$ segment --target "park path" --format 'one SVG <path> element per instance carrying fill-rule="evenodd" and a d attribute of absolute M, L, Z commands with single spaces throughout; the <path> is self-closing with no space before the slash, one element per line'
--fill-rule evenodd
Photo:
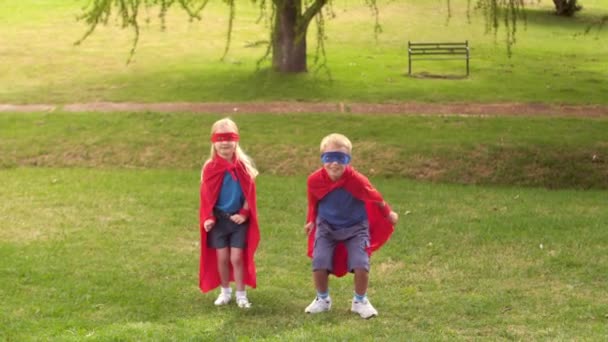
<path fill-rule="evenodd" d="M 608 105 L 568 105 L 524 103 L 420 103 L 414 102 L 392 103 L 309 102 L 287 101 L 269 101 L 267 102 L 213 102 L 197 103 L 185 102 L 163 103 L 137 103 L 127 102 L 123 103 L 103 102 L 64 104 L 60 105 L 46 104 L 28 104 L 24 105 L 0 104 L 0 112 L 52 112 L 56 111 L 71 112 L 128 112 L 141 111 L 164 112 L 219 113 L 342 113 L 375 114 L 456 115 L 487 116 L 505 115 L 518 116 L 562 116 L 585 117 L 608 117 Z"/>

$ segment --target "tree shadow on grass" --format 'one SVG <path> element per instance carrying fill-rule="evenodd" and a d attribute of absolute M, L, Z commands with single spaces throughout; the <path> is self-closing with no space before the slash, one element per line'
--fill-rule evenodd
<path fill-rule="evenodd" d="M 572 17 L 559 16 L 553 11 L 549 11 L 545 9 L 528 9 L 524 10 L 526 18 L 526 25 L 531 26 L 558 27 L 564 29 L 571 29 L 573 34 L 583 34 L 590 30 L 597 29 L 603 22 L 605 27 L 608 18 L 608 10 L 602 13 L 592 12 L 584 7 L 583 10 L 579 12 Z"/>
<path fill-rule="evenodd" d="M 268 68 L 257 70 L 253 68 L 236 68 L 229 70 L 198 72 L 194 70 L 184 75 L 180 83 L 168 84 L 164 90 L 169 94 L 181 93 L 188 101 L 247 101 L 280 100 L 285 99 L 300 100 L 320 99 L 325 98 L 330 82 L 327 78 L 313 73 L 299 74 L 281 74 Z M 142 75 L 142 81 L 156 79 L 156 75 Z"/>
<path fill-rule="evenodd" d="M 470 77 L 466 75 L 446 74 L 439 74 L 427 72 L 421 72 L 417 73 L 412 73 L 411 75 L 407 75 L 407 74 L 404 76 L 408 76 L 412 78 L 421 79 L 432 79 L 453 80 L 465 80 L 469 78 Z"/>
<path fill-rule="evenodd" d="M 11 95 L 14 98 L 28 99 L 33 103 L 84 103 L 97 101 L 124 102 L 237 102 L 281 100 L 322 100 L 328 97 L 329 90 L 334 88 L 329 80 L 325 75 L 312 72 L 301 74 L 282 74 L 269 69 L 256 70 L 253 65 L 237 66 L 216 64 L 218 65 L 185 65 L 178 73 L 171 69 L 158 69 L 111 75 L 105 75 L 80 80 L 76 83 L 68 78 L 65 83 L 41 84 Z"/>

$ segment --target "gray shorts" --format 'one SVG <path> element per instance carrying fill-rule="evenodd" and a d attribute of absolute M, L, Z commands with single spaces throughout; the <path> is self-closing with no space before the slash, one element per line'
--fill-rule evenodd
<path fill-rule="evenodd" d="M 313 250 L 313 258 L 312 265 L 313 271 L 325 269 L 331 272 L 333 268 L 333 259 L 335 247 L 339 242 L 344 243 L 347 250 L 348 258 L 347 270 L 352 273 L 354 269 L 361 268 L 369 271 L 370 266 L 367 248 L 370 244 L 369 231 L 369 222 L 366 220 L 347 228 L 333 229 L 329 223 L 319 218 L 316 223 L 316 229 L 315 240 Z"/>
<path fill-rule="evenodd" d="M 215 225 L 213 227 L 207 234 L 207 247 L 217 249 L 228 247 L 235 248 L 246 248 L 246 241 L 248 225 L 247 223 L 242 224 L 238 224 L 230 220 L 230 214 L 224 212 L 214 211 L 216 219 Z"/>

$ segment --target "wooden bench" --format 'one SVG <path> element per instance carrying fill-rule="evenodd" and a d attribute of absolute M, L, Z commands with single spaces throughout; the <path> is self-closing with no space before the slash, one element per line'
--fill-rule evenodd
<path fill-rule="evenodd" d="M 462 42 L 427 43 L 415 43 L 408 41 L 408 75 L 412 75 L 412 62 L 415 60 L 443 60 L 466 59 L 466 75 L 469 76 L 469 57 L 470 57 L 468 41 Z"/>

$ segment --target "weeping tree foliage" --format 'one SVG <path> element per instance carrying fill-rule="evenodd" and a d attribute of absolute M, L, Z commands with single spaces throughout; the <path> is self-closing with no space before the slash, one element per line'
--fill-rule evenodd
<path fill-rule="evenodd" d="M 307 34 L 310 23 L 315 19 L 317 26 L 317 62 L 320 56 L 325 56 L 324 42 L 325 38 L 325 18 L 328 14 L 334 16 L 330 0 L 250 0 L 259 7 L 260 13 L 259 21 L 265 20 L 270 28 L 268 47 L 260 62 L 271 56 L 272 65 L 274 69 L 280 72 L 307 72 Z M 201 20 L 201 13 L 211 0 L 91 0 L 79 18 L 88 25 L 88 29 L 81 39 L 76 43 L 79 44 L 92 34 L 97 26 L 101 24 L 106 25 L 113 16 L 117 16 L 122 27 L 133 29 L 135 36 L 129 60 L 133 55 L 139 38 L 141 21 L 140 12 L 149 13 L 153 7 L 158 9 L 158 16 L 164 29 L 167 12 L 172 7 L 179 7 L 187 13 L 191 20 Z M 230 9 L 229 13 L 227 40 L 224 55 L 228 52 L 235 15 L 236 0 L 222 0 Z M 364 0 L 372 9 L 378 23 L 378 13 L 375 0 Z"/>
<path fill-rule="evenodd" d="M 486 32 L 493 32 L 496 37 L 500 25 L 504 26 L 505 36 L 505 41 L 508 55 L 511 56 L 512 52 L 512 47 L 516 41 L 517 23 L 520 22 L 526 23 L 525 0 L 478 0 L 476 4 L 476 9 L 481 10 L 485 19 Z"/>
<path fill-rule="evenodd" d="M 318 67 L 323 67 L 325 63 L 325 20 L 335 16 L 332 0 L 250 0 L 259 7 L 260 14 L 259 21 L 265 21 L 269 28 L 269 38 L 266 52 L 259 63 L 269 58 L 275 71 L 286 73 L 307 72 L 307 39 L 308 29 L 313 20 L 316 24 L 316 50 L 314 63 Z M 129 60 L 130 61 L 135 51 L 140 33 L 140 23 L 150 20 L 146 15 L 156 10 L 162 27 L 165 28 L 165 20 L 168 10 L 172 7 L 179 7 L 187 13 L 191 20 L 201 20 L 201 13 L 211 0 L 91 0 L 78 18 L 87 24 L 88 29 L 77 44 L 83 41 L 93 33 L 98 25 L 107 25 L 111 18 L 117 17 L 122 28 L 131 28 L 134 32 L 134 38 Z M 511 47 L 515 42 L 518 21 L 525 20 L 525 0 L 475 0 L 476 8 L 484 13 L 487 31 L 497 33 L 500 26 L 504 26 L 506 34 L 506 43 L 510 55 Z M 228 52 L 235 15 L 236 0 L 222 0 L 229 8 L 228 30 L 224 55 Z M 381 30 L 377 0 L 363 0 L 370 9 L 371 16 L 374 21 L 374 34 L 379 34 Z M 450 0 L 447 0 L 448 11 L 450 7 Z M 470 9 L 472 0 L 467 0 Z"/>

